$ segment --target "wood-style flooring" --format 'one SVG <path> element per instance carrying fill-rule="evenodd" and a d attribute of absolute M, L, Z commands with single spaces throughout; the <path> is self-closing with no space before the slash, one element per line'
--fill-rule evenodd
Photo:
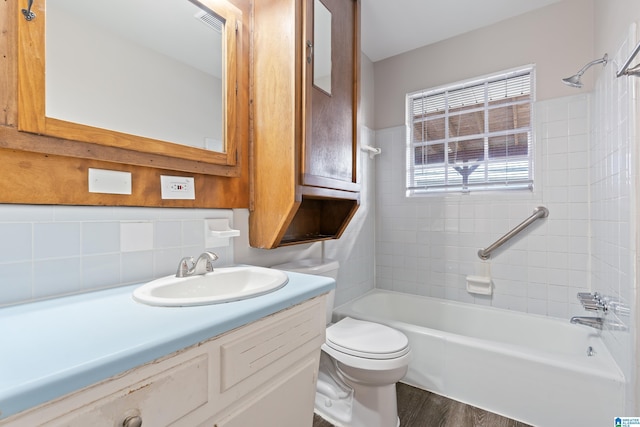
<path fill-rule="evenodd" d="M 526 424 L 503 417 L 420 389 L 399 382 L 397 386 L 398 406 L 398 413 L 401 427 L 531 427 Z M 334 427 L 315 414 L 313 427 Z"/>

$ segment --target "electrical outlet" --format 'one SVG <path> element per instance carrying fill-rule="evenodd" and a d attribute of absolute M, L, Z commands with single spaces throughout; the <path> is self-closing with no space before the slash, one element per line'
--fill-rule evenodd
<path fill-rule="evenodd" d="M 162 199 L 188 199 L 192 200 L 195 199 L 195 186 L 193 177 L 189 177 L 167 176 L 161 175 L 161 195 Z"/>

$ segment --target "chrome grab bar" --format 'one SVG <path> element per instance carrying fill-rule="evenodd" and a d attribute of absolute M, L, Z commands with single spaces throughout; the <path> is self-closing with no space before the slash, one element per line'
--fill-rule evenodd
<path fill-rule="evenodd" d="M 478 254 L 479 257 L 484 260 L 488 259 L 493 251 L 501 246 L 518 234 L 535 221 L 540 218 L 545 218 L 549 216 L 549 211 L 546 207 L 538 206 L 534 210 L 532 215 L 503 236 L 501 237 L 488 247 L 479 249 Z"/>

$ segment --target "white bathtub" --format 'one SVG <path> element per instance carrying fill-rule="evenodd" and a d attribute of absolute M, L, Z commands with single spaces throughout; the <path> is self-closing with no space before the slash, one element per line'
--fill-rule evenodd
<path fill-rule="evenodd" d="M 334 310 L 334 321 L 347 316 L 378 322 L 397 328 L 408 336 L 413 353 L 413 358 L 403 382 L 531 425 L 543 427 L 566 426 L 596 427 L 613 426 L 614 417 L 623 416 L 624 392 L 624 377 L 595 329 L 561 320 L 511 311 L 381 290 L 375 290 Z M 595 355 L 587 356 L 587 347 L 592 347 Z"/>

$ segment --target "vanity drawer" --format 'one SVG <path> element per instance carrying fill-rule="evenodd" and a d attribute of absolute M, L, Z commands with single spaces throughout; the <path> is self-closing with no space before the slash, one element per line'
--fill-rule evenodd
<path fill-rule="evenodd" d="M 319 347 L 324 339 L 324 311 L 319 306 L 323 300 L 317 300 L 309 306 L 294 308 L 291 313 L 274 324 L 267 324 L 232 341 L 221 344 L 220 349 L 221 362 L 220 367 L 221 378 L 219 391 L 224 392 L 244 380 L 263 370 L 270 365 L 301 348 L 308 342 L 321 342 L 315 347 Z"/>
<path fill-rule="evenodd" d="M 170 425 L 208 403 L 209 398 L 208 385 L 209 358 L 206 353 L 168 368 L 160 373 L 149 377 L 105 396 L 93 401 L 86 400 L 94 395 L 100 395 L 101 389 L 110 387 L 108 383 L 94 386 L 56 402 L 56 416 L 45 409 L 41 412 L 34 411 L 28 417 L 16 420 L 15 426 L 31 425 L 81 427 L 91 426 L 98 427 L 126 426 L 125 421 L 128 417 L 140 417 L 144 426 L 165 426 Z M 42 417 L 47 415 L 56 417 L 45 422 Z"/>

